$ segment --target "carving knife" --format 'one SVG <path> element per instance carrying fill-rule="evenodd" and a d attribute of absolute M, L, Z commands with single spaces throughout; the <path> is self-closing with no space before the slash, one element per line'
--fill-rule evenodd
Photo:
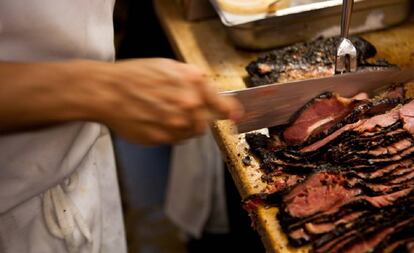
<path fill-rule="evenodd" d="M 289 82 L 287 83 L 278 83 L 262 86 L 226 92 L 222 92 L 223 95 L 233 96 L 238 99 L 244 107 L 245 112 L 244 116 L 240 121 L 236 123 L 238 130 L 241 133 L 259 129 L 287 123 L 293 114 L 314 97 L 328 91 L 334 92 L 344 97 L 351 97 L 361 92 L 365 92 L 369 95 L 377 94 L 387 86 L 394 83 L 405 83 L 410 81 L 414 81 L 414 69 L 407 69 L 401 70 L 397 68 L 389 68 L 384 70 L 364 71 L 349 73 L 328 77 Z"/>

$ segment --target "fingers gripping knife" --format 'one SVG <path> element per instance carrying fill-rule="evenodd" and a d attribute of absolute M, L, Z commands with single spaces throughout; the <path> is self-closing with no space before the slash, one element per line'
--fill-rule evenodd
<path fill-rule="evenodd" d="M 335 74 L 340 74 L 348 72 L 355 72 L 357 68 L 357 51 L 355 47 L 349 39 L 348 37 L 352 11 L 353 5 L 354 0 L 343 0 L 342 14 L 341 21 L 341 39 L 337 49 L 336 57 L 335 70 Z"/>

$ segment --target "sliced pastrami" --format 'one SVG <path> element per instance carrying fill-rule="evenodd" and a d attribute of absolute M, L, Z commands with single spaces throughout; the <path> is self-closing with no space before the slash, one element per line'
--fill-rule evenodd
<path fill-rule="evenodd" d="M 284 139 L 288 145 L 296 145 L 305 142 L 310 136 L 318 134 L 330 128 L 345 117 L 347 115 L 359 104 L 358 100 L 344 98 L 329 92 L 321 95 L 315 98 L 305 105 L 294 117 L 291 121 L 292 122 L 288 128 L 283 133 Z"/>
<path fill-rule="evenodd" d="M 309 217 L 301 218 L 295 218 L 283 213 L 283 208 L 279 214 L 282 227 L 284 231 L 290 232 L 298 229 L 305 226 L 305 224 L 321 224 L 334 223 L 342 219 L 347 219 L 344 217 L 351 215 L 356 212 L 366 212 L 376 208 L 364 200 L 357 200 L 342 206 L 336 210 L 329 210 L 325 212 L 321 212 Z M 287 217 L 282 217 L 284 215 Z"/>
<path fill-rule="evenodd" d="M 326 158 L 333 164 L 340 164 L 347 163 L 352 160 L 366 160 L 365 165 L 367 160 L 374 158 L 387 158 L 402 153 L 410 148 L 414 145 L 414 140 L 410 137 L 406 137 L 402 135 L 394 139 L 395 138 L 384 139 L 374 143 L 376 144 L 371 143 L 371 148 L 364 143 L 354 144 L 349 144 L 349 143 L 345 146 L 341 145 L 333 147 L 328 150 L 326 154 Z M 357 165 L 354 162 L 353 165 Z M 365 149 L 363 148 L 365 145 Z"/>
<path fill-rule="evenodd" d="M 375 213 L 385 211 L 381 208 L 386 208 L 388 209 L 397 207 L 397 210 L 402 210 L 398 208 L 402 206 L 408 208 L 413 203 L 414 191 L 412 190 L 408 193 L 405 192 L 405 196 L 401 195 L 393 201 L 393 205 L 390 204 L 381 206 L 381 205 L 374 206 L 374 205 L 365 199 L 357 199 L 348 204 L 325 211 L 314 215 L 310 217 L 300 219 L 291 217 L 282 211 L 279 215 L 280 223 L 284 231 L 287 233 L 289 241 L 292 245 L 301 246 L 307 243 L 311 240 L 313 241 L 322 236 L 322 238 L 326 237 L 324 234 L 334 233 L 337 229 L 343 225 L 347 227 L 363 218 L 362 216 L 367 217 L 373 216 L 369 213 Z M 317 228 L 327 230 L 325 231 L 320 230 L 319 233 L 313 233 L 306 228 L 316 229 L 314 232 L 318 232 Z M 303 237 L 299 237 L 301 229 L 304 229 Z M 321 227 L 316 226 L 312 227 L 313 224 L 321 224 Z M 291 233 L 295 233 L 296 237 L 291 237 Z M 328 230 L 331 226 L 332 230 Z M 334 226 L 331 224 L 337 224 Z"/>
<path fill-rule="evenodd" d="M 360 236 L 356 237 L 351 241 L 348 242 L 343 248 L 340 252 L 353 253 L 360 253 L 369 252 L 379 244 L 383 240 L 389 235 L 393 233 L 398 228 L 406 225 L 414 220 L 404 220 L 396 224 L 389 224 L 389 226 L 379 231 L 371 232 L 371 235 L 366 235 L 365 238 Z"/>
<path fill-rule="evenodd" d="M 414 210 L 413 203 L 408 202 L 408 206 L 405 201 L 411 199 L 407 199 L 396 202 L 396 205 L 387 207 L 371 213 L 368 213 L 351 224 L 344 224 L 316 239 L 313 244 L 313 252 L 346 252 L 354 247 L 359 247 L 360 251 L 358 252 L 364 252 L 365 245 L 369 244 L 369 250 L 373 249 L 375 246 L 381 242 L 376 235 L 380 234 L 380 238 L 384 239 L 398 228 L 410 223 L 414 220 L 414 216 L 411 214 Z M 404 205 L 405 209 L 400 209 L 401 205 Z M 386 229 L 387 233 L 383 233 Z M 392 228 L 389 230 L 386 228 Z"/>
<path fill-rule="evenodd" d="M 315 151 L 315 150 L 319 149 L 330 142 L 334 140 L 343 134 L 348 131 L 357 132 L 355 133 L 373 132 L 377 127 L 382 128 L 386 128 L 396 123 L 399 119 L 399 111 L 392 111 L 385 114 L 378 115 L 368 119 L 360 120 L 352 124 L 349 124 L 339 129 L 330 135 L 321 140 L 318 141 L 308 146 L 301 149 L 300 151 L 304 153 L 309 152 Z"/>
<path fill-rule="evenodd" d="M 370 155 L 374 157 L 377 157 L 387 155 L 394 155 L 403 151 L 411 147 L 413 144 L 411 139 L 406 138 L 394 143 L 387 146 L 382 147 L 378 147 L 374 149 L 363 151 L 357 152 L 357 154 L 361 154 Z"/>
<path fill-rule="evenodd" d="M 366 100 L 362 102 L 357 106 L 356 106 L 352 112 L 347 115 L 340 121 L 336 124 L 329 128 L 317 134 L 310 136 L 308 140 L 304 142 L 302 146 L 307 146 L 326 137 L 331 134 L 343 127 L 349 124 L 355 123 L 359 120 L 369 118 L 373 116 L 383 114 L 391 110 L 404 102 L 404 99 L 400 97 L 385 97 L 383 98 L 379 98 L 372 101 Z"/>
<path fill-rule="evenodd" d="M 309 234 L 321 234 L 326 233 L 333 230 L 336 226 L 349 223 L 355 220 L 365 213 L 363 212 L 365 211 L 355 211 L 339 219 L 334 222 L 319 223 L 315 223 L 309 222 L 304 225 L 306 230 Z"/>
<path fill-rule="evenodd" d="M 307 217 L 322 211 L 329 210 L 340 203 L 348 203 L 351 198 L 361 193 L 361 190 L 357 188 L 353 189 L 349 189 L 345 188 L 346 178 L 341 174 L 326 172 L 320 172 L 312 175 L 303 183 L 297 186 L 290 192 L 284 196 L 283 200 L 286 207 L 285 211 L 292 217 Z"/>
<path fill-rule="evenodd" d="M 341 98 L 331 93 L 324 94 L 314 99 L 298 112 L 290 125 L 273 128 L 269 137 L 261 134 L 247 134 L 246 138 L 251 150 L 261 162 L 261 168 L 265 175 L 261 178 L 269 185 L 264 192 L 251 199 L 246 200 L 245 205 L 251 211 L 259 205 L 277 206 L 279 210 L 277 216 L 282 229 L 286 233 L 290 244 L 295 247 L 311 243 L 313 252 L 371 252 L 372 250 L 390 252 L 401 250 L 409 251 L 412 242 L 414 248 L 414 235 L 403 237 L 413 228 L 414 218 L 414 102 L 406 103 L 402 86 L 396 86 L 386 92 L 381 96 L 371 100 L 363 96 L 350 99 Z"/>
<path fill-rule="evenodd" d="M 394 124 L 399 118 L 399 114 L 397 110 L 393 110 L 393 111 L 383 114 L 378 115 L 370 118 L 364 121 L 364 123 L 354 129 L 354 131 L 361 133 L 366 132 L 373 132 L 376 127 L 385 128 Z"/>
<path fill-rule="evenodd" d="M 405 150 L 398 154 L 394 155 L 390 157 L 380 158 L 375 158 L 369 159 L 365 162 L 358 161 L 357 163 L 360 164 L 367 164 L 365 163 L 372 164 L 377 164 L 375 163 L 381 164 L 395 162 L 399 161 L 412 156 L 414 153 L 414 148 L 412 145 L 411 147 Z M 350 163 L 355 162 L 353 161 L 349 161 Z"/>
<path fill-rule="evenodd" d="M 414 221 L 411 221 L 403 226 L 399 226 L 401 227 L 395 229 L 395 231 L 382 240 L 379 244 L 374 247 L 373 253 L 388 252 L 394 252 L 398 247 L 407 245 L 408 243 L 413 242 L 414 242 Z"/>
<path fill-rule="evenodd" d="M 365 173 L 363 177 L 361 172 L 361 174 L 358 174 L 361 178 L 366 179 L 373 179 L 378 178 L 385 177 L 393 173 L 396 169 L 403 168 L 409 168 L 413 165 L 413 161 L 411 159 L 407 159 L 398 163 L 390 164 L 392 165 L 385 166 L 375 171 L 372 171 L 368 173 Z"/>
<path fill-rule="evenodd" d="M 404 123 L 404 129 L 405 129 L 409 132 L 414 135 L 414 100 L 405 105 L 399 110 L 400 116 L 402 119 Z"/>
<path fill-rule="evenodd" d="M 330 142 L 334 140 L 343 134 L 348 131 L 352 131 L 355 128 L 363 124 L 365 122 L 362 120 L 360 120 L 352 124 L 349 124 L 341 128 L 323 139 L 319 141 L 315 142 L 315 143 L 301 149 L 300 152 L 304 153 L 309 152 L 315 151 L 315 150 L 319 149 Z"/>
<path fill-rule="evenodd" d="M 384 240 L 388 237 L 414 222 L 414 216 L 409 212 L 413 211 L 412 207 L 406 208 L 411 211 L 404 210 L 400 212 L 397 208 L 393 207 L 392 211 L 385 213 L 381 213 L 376 217 L 374 221 L 381 222 L 380 224 L 369 227 L 367 230 L 363 230 L 358 236 L 354 236 L 354 238 L 341 248 L 341 252 L 354 253 L 358 253 L 369 252 L 380 244 Z"/>
<path fill-rule="evenodd" d="M 288 215 L 294 217 L 308 217 L 321 212 L 336 212 L 342 206 L 356 200 L 361 199 L 368 201 L 371 204 L 376 207 L 381 207 L 390 205 L 396 200 L 410 193 L 414 185 L 410 187 L 395 190 L 389 193 L 385 192 L 381 195 L 367 196 L 369 195 L 361 195 L 364 189 L 357 186 L 351 187 L 347 187 L 348 181 L 344 175 L 338 173 L 326 172 L 318 172 L 309 176 L 303 183 L 296 186 L 287 194 L 283 197 L 284 211 Z"/>
<path fill-rule="evenodd" d="M 414 141 L 410 138 L 408 139 L 401 140 L 397 143 L 389 144 L 389 147 L 377 147 L 373 150 L 355 151 L 349 150 L 348 152 L 330 153 L 328 154 L 328 158 L 332 160 L 331 163 L 346 164 L 350 165 L 373 164 L 379 162 L 383 163 L 389 161 L 386 159 L 390 159 L 389 162 L 394 162 L 400 160 L 405 157 L 409 157 L 411 150 L 414 146 Z M 399 146 L 393 146 L 397 144 Z"/>
<path fill-rule="evenodd" d="M 346 175 L 349 180 L 353 180 L 357 179 L 362 181 L 360 182 L 375 184 L 387 183 L 391 180 L 398 178 L 407 174 L 414 170 L 413 165 L 413 161 L 410 159 L 401 162 L 392 164 L 384 167 L 380 167 L 376 170 L 366 171 L 354 171 L 346 172 Z"/>

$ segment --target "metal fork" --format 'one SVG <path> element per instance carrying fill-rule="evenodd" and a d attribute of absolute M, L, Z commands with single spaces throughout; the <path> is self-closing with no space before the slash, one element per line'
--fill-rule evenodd
<path fill-rule="evenodd" d="M 342 12 L 341 23 L 341 37 L 340 42 L 337 49 L 335 67 L 335 74 L 341 74 L 347 72 L 355 72 L 357 69 L 357 51 L 355 47 L 348 37 L 352 11 L 354 0 L 343 0 Z"/>

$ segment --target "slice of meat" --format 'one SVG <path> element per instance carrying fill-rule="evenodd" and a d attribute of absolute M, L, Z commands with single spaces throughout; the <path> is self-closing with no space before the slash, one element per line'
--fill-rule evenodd
<path fill-rule="evenodd" d="M 399 112 L 395 110 L 385 114 L 378 115 L 368 119 L 360 120 L 352 124 L 349 124 L 341 128 L 330 135 L 321 140 L 299 150 L 304 153 L 314 151 L 329 143 L 343 134 L 348 131 L 358 132 L 359 133 L 368 132 L 372 132 L 377 127 L 381 128 L 385 128 L 390 126 L 396 123 L 399 119 Z"/>
<path fill-rule="evenodd" d="M 364 239 L 363 239 L 359 242 L 355 243 L 351 246 L 347 246 L 349 247 L 347 249 L 342 251 L 342 252 L 355 253 L 361 253 L 368 252 L 383 240 L 387 235 L 391 234 L 394 230 L 395 229 L 391 226 L 386 228 L 374 235 L 368 238 Z M 348 242 L 348 244 L 354 243 L 353 242 L 353 241 Z"/>
<path fill-rule="evenodd" d="M 371 179 L 385 177 L 391 173 L 395 170 L 402 167 L 404 168 L 412 165 L 412 160 L 410 159 L 402 161 L 401 162 L 392 164 L 384 167 L 375 171 L 364 174 L 365 175 L 361 177 L 364 179 Z M 362 173 L 357 175 L 359 175 L 359 176 L 363 175 Z"/>
<path fill-rule="evenodd" d="M 414 169 L 411 168 L 407 170 L 406 169 L 405 173 L 404 173 L 393 178 L 389 181 L 388 180 L 388 185 L 400 185 L 404 183 L 411 183 L 414 178 Z"/>
<path fill-rule="evenodd" d="M 402 160 L 413 155 L 414 153 L 414 148 L 413 146 L 409 148 L 398 154 L 394 155 L 390 157 L 382 158 L 377 158 L 369 159 L 366 161 L 362 161 L 360 160 L 356 163 L 361 164 L 377 164 L 375 163 L 381 164 L 395 162 Z M 351 163 L 356 161 L 348 161 L 351 162 Z"/>
<path fill-rule="evenodd" d="M 392 244 L 385 248 L 382 252 L 385 253 L 402 253 L 404 252 L 409 253 L 413 253 L 414 251 L 413 245 L 414 239 L 414 238 L 410 238 L 405 240 L 400 240 Z M 409 228 L 413 231 L 414 227 Z"/>
<path fill-rule="evenodd" d="M 410 193 L 414 186 L 414 184 L 389 193 L 385 192 L 381 195 L 376 195 L 371 197 L 366 195 L 361 195 L 364 191 L 359 187 L 347 187 L 347 183 L 348 181 L 344 175 L 336 172 L 324 172 L 317 172 L 309 176 L 303 183 L 296 186 L 287 194 L 283 198 L 283 202 L 284 206 L 283 210 L 288 215 L 294 217 L 308 217 L 316 214 L 320 212 L 336 212 L 342 206 L 358 199 L 364 199 L 376 207 L 381 207 L 390 205 L 396 200 Z"/>
<path fill-rule="evenodd" d="M 409 243 L 414 241 L 414 222 L 409 222 L 409 223 L 405 225 L 395 229 L 394 233 L 393 233 L 389 235 L 385 238 L 374 248 L 373 253 L 388 252 L 394 252 L 398 247 L 407 245 Z"/>
<path fill-rule="evenodd" d="M 336 153 L 327 153 L 328 157 L 332 160 L 331 163 L 344 164 L 348 164 L 348 167 L 351 168 L 356 165 L 370 165 L 368 164 L 374 165 L 378 163 L 383 164 L 397 162 L 402 159 L 409 157 L 412 153 L 414 145 L 414 141 L 410 139 L 405 139 L 405 141 L 400 141 L 401 146 L 396 147 L 392 144 L 388 147 L 379 147 L 373 150 L 367 150 L 359 152 L 357 151 L 352 151 Z"/>
<path fill-rule="evenodd" d="M 329 149 L 326 155 L 327 159 L 333 164 L 337 163 L 339 164 L 343 163 L 348 162 L 355 159 L 366 160 L 376 158 L 385 158 L 400 154 L 409 149 L 414 145 L 414 141 L 411 136 L 407 138 L 394 140 L 395 139 L 386 139 L 380 140 L 374 144 L 372 142 L 366 144 L 362 143 L 356 144 L 349 144 L 346 146 L 341 145 L 333 148 Z"/>
<path fill-rule="evenodd" d="M 363 252 L 367 244 L 371 244 L 366 248 L 373 249 L 380 241 L 376 235 L 379 235 L 383 239 L 400 228 L 414 221 L 414 217 L 412 213 L 414 210 L 414 205 L 411 201 L 412 194 L 410 197 L 396 202 L 395 205 L 386 207 L 382 209 L 378 209 L 372 213 L 368 213 L 351 224 L 347 224 L 341 225 L 320 237 L 315 240 L 313 250 L 315 252 L 345 252 L 353 247 L 360 247 L 358 252 Z M 400 209 L 402 205 L 404 205 L 404 209 Z M 391 230 L 386 229 L 391 227 Z"/>
<path fill-rule="evenodd" d="M 334 140 L 343 134 L 356 128 L 363 124 L 366 120 L 360 120 L 356 122 L 351 124 L 346 125 L 323 139 L 312 144 L 301 149 L 300 152 L 304 153 L 316 151 L 318 149 L 319 149 L 330 142 Z"/>
<path fill-rule="evenodd" d="M 357 212 L 352 212 L 349 214 L 339 219 L 334 222 L 319 223 L 315 223 L 309 222 L 304 225 L 307 232 L 311 234 L 321 234 L 326 233 L 333 230 L 336 226 L 349 223 L 355 220 L 365 213 L 363 212 L 365 211 L 355 211 Z"/>
<path fill-rule="evenodd" d="M 371 117 L 376 115 L 383 114 L 389 111 L 405 101 L 403 97 L 379 97 L 373 100 L 369 100 L 361 101 L 360 105 L 356 106 L 354 110 L 336 124 L 326 130 L 322 131 L 318 134 L 313 134 L 315 135 L 309 137 L 307 141 L 303 143 L 303 147 L 309 145 L 321 139 L 322 139 L 348 124 L 356 123 L 359 120 Z"/>
<path fill-rule="evenodd" d="M 376 170 L 360 171 L 355 171 L 353 170 L 346 173 L 347 178 L 352 179 L 359 179 L 366 183 L 384 183 L 401 176 L 413 170 L 414 170 L 413 165 L 413 159 L 408 159 L 389 165 L 383 167 L 379 166 Z"/>
<path fill-rule="evenodd" d="M 399 110 L 400 114 L 400 116 L 402 119 L 404 123 L 404 129 L 405 129 L 409 132 L 414 135 L 414 100 L 405 105 Z"/>
<path fill-rule="evenodd" d="M 385 239 L 389 236 L 414 222 L 414 217 L 409 214 L 403 215 L 399 215 L 398 213 L 394 213 L 400 217 L 395 218 L 381 217 L 384 223 L 379 225 L 378 228 L 374 225 L 368 233 L 364 231 L 364 235 L 355 237 L 342 248 L 341 252 L 358 253 L 369 252 L 376 247 Z"/>
<path fill-rule="evenodd" d="M 339 203 L 349 202 L 349 199 L 361 193 L 361 189 L 349 189 L 345 188 L 346 178 L 341 174 L 326 172 L 320 172 L 314 174 L 307 178 L 305 182 L 293 188 L 291 192 L 284 196 L 283 201 L 286 206 L 285 210 L 291 217 L 307 217 L 319 212 L 331 209 L 333 207 Z"/>
<path fill-rule="evenodd" d="M 368 151 L 366 149 L 372 150 L 381 147 L 385 147 L 387 148 L 397 142 L 404 139 L 410 139 L 413 137 L 403 129 L 399 129 L 400 124 L 399 122 L 389 127 L 377 130 L 374 135 L 366 136 L 366 133 L 359 134 L 355 133 L 350 133 L 346 136 L 331 143 L 332 145 L 328 146 L 324 145 L 323 152 L 327 151 L 332 154 L 329 156 L 333 158 L 337 157 L 354 152 Z"/>
<path fill-rule="evenodd" d="M 350 150 L 361 151 L 368 149 L 373 149 L 379 147 L 387 147 L 405 138 L 406 139 L 411 137 L 411 135 L 401 128 L 401 124 L 399 122 L 389 127 L 378 129 L 374 132 L 366 132 L 359 134 L 354 133 L 353 135 L 349 135 L 347 139 L 341 140 L 339 144 L 329 148 L 333 152 L 346 152 Z"/>
<path fill-rule="evenodd" d="M 407 206 L 407 203 L 413 203 L 414 191 L 412 190 L 413 184 L 411 184 L 411 190 L 403 190 L 395 192 L 391 194 L 375 197 L 358 196 L 351 201 L 350 203 L 342 205 L 336 205 L 330 209 L 318 212 L 311 216 L 307 217 L 293 217 L 286 213 L 284 209 L 281 209 L 278 216 L 283 230 L 287 232 L 289 240 L 292 245 L 299 246 L 306 244 L 309 240 L 313 240 L 318 237 L 318 234 L 329 233 L 342 224 L 348 224 L 358 220 L 359 220 L 362 215 L 370 216 L 366 213 L 381 211 L 385 208 L 393 208 L 396 206 Z"/>
<path fill-rule="evenodd" d="M 403 151 L 409 148 L 413 145 L 412 140 L 408 138 L 397 141 L 398 142 L 394 143 L 383 147 L 378 147 L 374 149 L 362 151 L 357 152 L 357 154 L 371 155 L 371 156 L 375 157 L 387 155 L 394 155 Z"/>
<path fill-rule="evenodd" d="M 285 218 L 280 217 L 282 227 L 285 231 L 290 232 L 298 229 L 305 226 L 305 224 L 321 224 L 334 223 L 342 219 L 347 219 L 344 217 L 351 215 L 356 212 L 365 212 L 376 208 L 364 200 L 356 200 L 356 201 L 346 204 L 342 206 L 337 210 L 333 212 L 328 211 L 326 212 L 321 212 L 315 215 L 309 217 L 301 218 L 297 218 L 289 216 Z M 279 216 L 285 215 L 282 208 Z"/>
<path fill-rule="evenodd" d="M 365 120 L 363 124 L 355 128 L 354 131 L 361 133 L 366 132 L 372 132 L 374 131 L 376 127 L 383 128 L 385 128 L 392 125 L 398 120 L 399 120 L 399 113 L 397 110 L 393 110 L 393 111 L 383 114 L 378 115 Z"/>
<path fill-rule="evenodd" d="M 316 135 L 330 128 L 341 120 L 347 115 L 359 104 L 358 100 L 344 98 L 329 92 L 320 95 L 309 102 L 296 113 L 292 119 L 290 125 L 283 133 L 283 137 L 288 145 L 297 145 L 304 142 L 313 135 Z"/>

